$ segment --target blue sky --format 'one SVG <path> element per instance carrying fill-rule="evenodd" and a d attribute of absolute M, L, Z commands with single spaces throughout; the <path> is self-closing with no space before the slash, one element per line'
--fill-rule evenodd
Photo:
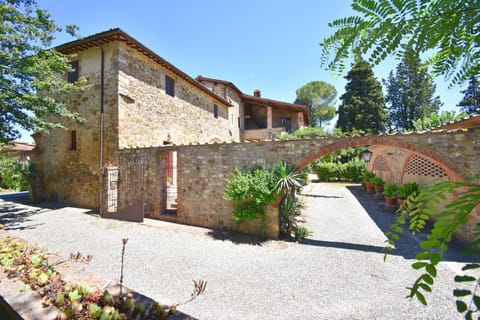
<path fill-rule="evenodd" d="M 254 89 L 261 89 L 263 97 L 291 102 L 296 98 L 295 90 L 310 81 L 321 80 L 335 85 L 339 96 L 343 93 L 346 82 L 343 77 L 322 69 L 320 62 L 321 49 L 319 44 L 323 38 L 334 32 L 327 24 L 334 19 L 354 14 L 349 0 L 326 1 L 322 0 L 239 0 L 235 1 L 215 0 L 179 0 L 95 1 L 89 0 L 77 1 L 38 0 L 39 6 L 50 11 L 58 25 L 77 24 L 80 28 L 79 35 L 86 36 L 116 27 L 120 28 L 192 77 L 199 75 L 231 81 L 244 92 L 252 94 Z M 448 88 L 443 78 L 436 78 L 437 92 L 445 104 L 443 109 L 452 110 L 461 99 L 463 87 Z M 396 61 L 390 60 L 374 68 L 377 79 L 387 78 L 389 71 L 395 68 Z M 54 46 L 74 39 L 64 34 L 58 34 Z"/>

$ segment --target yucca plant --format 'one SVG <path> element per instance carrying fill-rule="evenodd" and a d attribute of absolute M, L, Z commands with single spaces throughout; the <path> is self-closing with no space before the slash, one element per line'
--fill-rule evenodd
<path fill-rule="evenodd" d="M 294 219 L 294 214 L 296 210 L 296 192 L 298 188 L 302 187 L 305 183 L 304 177 L 302 175 L 293 165 L 284 160 L 277 162 L 274 168 L 274 175 L 276 180 L 275 189 L 275 193 L 282 194 L 284 198 L 287 197 L 291 199 L 291 205 L 288 212 L 283 213 L 288 217 L 288 221 L 286 229 L 286 233 L 289 237 L 292 231 Z"/>

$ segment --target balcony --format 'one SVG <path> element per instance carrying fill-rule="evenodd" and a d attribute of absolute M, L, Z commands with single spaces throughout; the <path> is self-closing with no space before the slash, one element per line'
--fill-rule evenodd
<path fill-rule="evenodd" d="M 272 128 L 258 129 L 242 130 L 241 133 L 241 140 L 244 141 L 260 141 L 271 140 L 276 136 L 281 134 L 281 133 L 286 131 L 286 127 L 281 127 L 277 128 Z"/>

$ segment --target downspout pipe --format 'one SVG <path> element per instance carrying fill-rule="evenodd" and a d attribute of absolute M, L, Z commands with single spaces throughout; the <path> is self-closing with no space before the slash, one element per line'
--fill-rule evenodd
<path fill-rule="evenodd" d="M 103 183 L 105 171 L 104 173 L 104 92 L 105 90 L 104 85 L 105 61 L 104 56 L 105 56 L 103 47 L 99 43 L 99 47 L 101 51 L 101 57 L 100 86 L 100 139 L 99 162 L 99 166 L 100 170 L 99 179 L 99 184 L 100 191 L 99 189 L 100 205 L 99 203 L 100 215 L 104 214 L 102 211 L 104 187 Z"/>

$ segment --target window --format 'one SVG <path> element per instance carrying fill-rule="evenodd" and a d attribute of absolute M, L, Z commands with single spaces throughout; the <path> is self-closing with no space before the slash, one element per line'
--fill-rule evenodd
<path fill-rule="evenodd" d="M 77 150 L 77 136 L 76 131 L 71 131 L 70 134 L 70 150 Z"/>
<path fill-rule="evenodd" d="M 73 83 L 77 81 L 79 77 L 79 61 L 77 60 L 70 62 L 70 67 L 74 70 L 72 71 L 67 73 L 67 82 L 72 83 Z"/>
<path fill-rule="evenodd" d="M 281 119 L 281 123 L 283 127 L 284 126 L 287 132 L 291 132 L 292 129 L 291 124 L 291 118 L 282 117 Z"/>
<path fill-rule="evenodd" d="M 174 79 L 166 75 L 166 86 L 165 90 L 166 94 L 167 94 L 173 97 L 175 96 L 174 88 L 175 86 Z"/>
<path fill-rule="evenodd" d="M 215 103 L 214 106 L 213 110 L 214 118 L 218 118 L 218 107 Z"/>

